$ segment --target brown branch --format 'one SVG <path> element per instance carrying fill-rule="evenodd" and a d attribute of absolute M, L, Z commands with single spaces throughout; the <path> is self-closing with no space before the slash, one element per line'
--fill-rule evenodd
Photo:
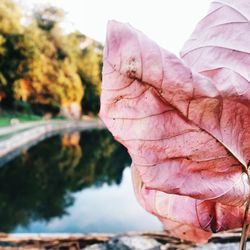
<path fill-rule="evenodd" d="M 246 250 L 246 246 L 247 242 L 249 227 L 248 220 L 248 216 L 250 203 L 250 199 L 247 200 L 249 201 L 247 201 L 244 215 L 244 219 L 243 224 L 241 237 L 240 244 L 240 248 L 238 249 L 242 250 Z M 249 168 L 249 163 L 247 169 L 246 167 L 246 172 L 248 179 L 248 183 L 250 186 L 250 178 L 248 170 Z"/>
<path fill-rule="evenodd" d="M 248 214 L 249 210 L 250 200 L 248 200 L 246 205 L 244 217 L 244 221 L 242 231 L 240 243 L 240 250 L 246 250 L 246 246 L 248 235 L 249 226 L 248 222 L 247 218 L 248 220 Z"/>

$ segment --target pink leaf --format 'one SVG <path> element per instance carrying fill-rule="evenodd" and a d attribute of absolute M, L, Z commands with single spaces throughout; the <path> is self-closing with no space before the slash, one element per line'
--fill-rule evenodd
<path fill-rule="evenodd" d="M 127 147 L 133 162 L 132 167 L 135 191 L 139 201 L 144 208 L 159 217 L 165 228 L 181 238 L 203 241 L 209 237 L 210 233 L 241 227 L 244 214 L 244 205 L 250 194 L 250 189 L 246 172 L 250 161 L 250 76 L 249 72 L 250 58 L 250 25 L 248 20 L 250 16 L 250 4 L 245 1 L 220 0 L 212 4 L 210 12 L 200 23 L 181 53 L 183 61 L 162 48 L 129 25 L 113 21 L 109 23 L 104 58 L 103 79 L 100 116 L 118 141 Z"/>

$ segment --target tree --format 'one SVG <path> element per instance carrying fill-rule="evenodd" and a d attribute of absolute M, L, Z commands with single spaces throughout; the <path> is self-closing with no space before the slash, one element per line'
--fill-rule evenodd
<path fill-rule="evenodd" d="M 36 112 L 40 110 L 41 112 L 48 111 L 53 112 L 60 111 L 62 115 L 66 116 L 79 118 L 83 107 L 85 113 L 92 113 L 96 114 L 99 110 L 100 84 L 101 82 L 102 46 L 93 40 L 78 32 L 74 32 L 70 34 L 64 34 L 59 26 L 60 21 L 64 18 L 64 11 L 55 7 L 49 6 L 35 10 L 30 20 L 29 24 L 25 26 L 21 24 L 21 11 L 12 0 L 3 0 L 0 5 L 0 100 L 3 107 L 14 108 L 16 104 L 29 103 Z M 85 89 L 85 98 L 83 99 Z"/>
<path fill-rule="evenodd" d="M 33 16 L 37 23 L 39 28 L 48 32 L 52 30 L 64 17 L 65 14 L 63 10 L 52 6 L 47 6 L 47 7 L 35 10 L 33 14 Z"/>
<path fill-rule="evenodd" d="M 64 37 L 55 20 L 49 15 L 50 19 L 46 23 L 46 17 L 42 16 L 42 12 L 45 15 L 50 9 L 45 9 L 45 11 L 39 11 L 39 17 L 31 25 L 26 28 L 26 38 L 32 51 L 31 56 L 25 60 L 29 70 L 23 77 L 14 82 L 15 98 L 35 104 L 49 105 L 61 109 L 63 109 L 74 106 L 78 107 L 75 116 L 79 117 L 81 110 L 80 105 L 83 95 L 83 89 L 81 81 L 74 63 L 65 52 L 63 46 Z M 49 29 L 40 25 L 51 22 L 53 21 L 53 26 Z"/>
<path fill-rule="evenodd" d="M 0 4 L 0 100 L 2 103 L 2 105 L 8 106 L 12 106 L 14 98 L 13 93 L 13 82 L 21 77 L 27 69 L 22 62 L 27 58 L 28 54 L 25 48 L 24 42 L 25 38 L 24 37 L 23 28 L 20 21 L 21 19 L 21 12 L 14 2 L 10 0 L 3 0 Z"/>
<path fill-rule="evenodd" d="M 93 40 L 78 32 L 73 32 L 68 35 L 66 45 L 65 47 L 71 59 L 75 64 L 85 90 L 85 93 L 82 102 L 83 112 L 87 114 L 90 113 L 97 114 L 99 111 L 100 104 L 99 102 L 101 90 L 101 81 L 102 59 L 102 52 L 103 46 L 99 43 Z"/>

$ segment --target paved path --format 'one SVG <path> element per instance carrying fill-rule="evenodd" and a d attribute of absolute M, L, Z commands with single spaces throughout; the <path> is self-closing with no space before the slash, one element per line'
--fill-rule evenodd
<path fill-rule="evenodd" d="M 7 134 L 18 132 L 18 131 L 26 129 L 33 127 L 40 126 L 38 125 L 42 125 L 52 122 L 50 121 L 36 121 L 32 122 L 29 122 L 21 123 L 14 125 L 12 125 L 4 127 L 0 127 L 0 136 Z"/>
<path fill-rule="evenodd" d="M 6 138 L 0 139 L 0 166 L 16 156 L 25 148 L 26 149 L 36 144 L 40 141 L 53 135 L 67 131 L 82 130 L 98 128 L 104 128 L 104 125 L 98 120 L 81 121 L 61 120 L 53 120 L 49 121 L 45 121 L 31 122 L 8 127 L 0 128 L 0 135 L 11 135 Z"/>

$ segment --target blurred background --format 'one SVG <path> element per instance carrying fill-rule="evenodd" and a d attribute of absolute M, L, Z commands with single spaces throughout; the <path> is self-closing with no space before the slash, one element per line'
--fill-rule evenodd
<path fill-rule="evenodd" d="M 99 122 L 97 116 L 100 104 L 101 79 L 103 44 L 81 32 L 69 22 L 66 22 L 66 11 L 58 6 L 53 6 L 47 3 L 37 5 L 26 1 L 0 0 L 0 7 L 0 232 L 7 233 L 28 233 L 54 232 L 61 233 L 120 232 L 149 229 L 160 229 L 161 227 L 157 220 L 146 213 L 137 203 L 134 196 L 129 167 L 132 162 L 125 148 L 116 142 L 108 131 L 98 126 Z M 95 124 L 88 130 L 82 129 L 90 124 Z M 50 134 L 51 128 L 55 133 Z M 63 128 L 70 127 L 70 131 Z"/>
<path fill-rule="evenodd" d="M 61 9 L 56 7 L 48 6 L 38 8 L 29 13 L 25 17 L 24 11 L 19 4 L 11 0 L 1 0 L 0 8 L 0 92 L 1 112 L 8 111 L 16 111 L 27 114 L 31 114 L 48 117 L 58 115 L 79 118 L 83 110 L 84 114 L 97 115 L 99 108 L 99 103 L 103 45 L 96 41 L 77 31 L 66 33 L 61 30 L 60 23 L 64 18 L 65 12 Z"/>
<path fill-rule="evenodd" d="M 53 1 L 39 0 L 0 0 L 0 232 L 8 233 L 13 232 L 65 232 L 70 233 L 109 232 L 113 233 L 140 230 L 161 230 L 161 224 L 151 215 L 145 212 L 137 203 L 134 196 L 129 166 L 131 161 L 126 149 L 114 140 L 111 134 L 101 126 L 97 117 L 100 105 L 102 59 L 107 20 L 112 19 L 130 23 L 166 48 L 177 53 L 192 31 L 196 23 L 206 13 L 209 1 L 192 0 L 184 2 L 180 0 L 172 1 L 161 0 L 155 1 L 121 1 L 113 0 L 99 1 L 57 0 Z M 71 127 L 70 131 L 62 129 L 58 130 L 59 125 L 63 127 Z M 91 130 L 82 129 L 91 123 L 93 125 Z M 72 126 L 72 119 L 76 123 L 79 127 Z M 52 137 L 48 129 L 55 131 Z"/>
<path fill-rule="evenodd" d="M 156 1 L 117 1 L 113 0 L 99 1 L 95 0 L 91 1 L 61 0 L 50 1 L 46 0 L 1 0 L 0 7 L 0 96 L 1 111 L 16 111 L 34 115 L 49 117 L 58 116 L 80 118 L 82 114 L 96 116 L 99 110 L 99 98 L 101 90 L 101 76 L 103 44 L 105 40 L 106 24 L 109 19 L 116 19 L 123 22 L 128 22 L 145 33 L 165 48 L 178 54 L 178 52 L 185 41 L 190 35 L 195 25 L 201 17 L 205 15 L 209 4 L 208 0 L 201 1 L 195 0 L 185 2 L 178 0 L 174 2 L 160 0 Z"/>

